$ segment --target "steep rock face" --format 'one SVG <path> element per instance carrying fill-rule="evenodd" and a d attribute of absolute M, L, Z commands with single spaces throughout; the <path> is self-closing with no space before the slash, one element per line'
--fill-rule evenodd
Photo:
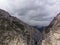
<path fill-rule="evenodd" d="M 50 24 L 45 30 L 43 35 L 45 36 L 43 36 L 44 38 L 42 41 L 42 45 L 60 45 L 60 12 L 53 20 Z"/>
<path fill-rule="evenodd" d="M 42 36 L 40 32 L 36 29 L 31 26 L 30 26 L 27 24 L 23 22 L 15 17 L 11 16 L 8 12 L 5 11 L 0 9 L 0 45 L 41 45 Z"/>

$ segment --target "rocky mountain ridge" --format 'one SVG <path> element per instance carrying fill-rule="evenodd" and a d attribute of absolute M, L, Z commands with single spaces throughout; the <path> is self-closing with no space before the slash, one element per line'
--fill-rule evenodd
<path fill-rule="evenodd" d="M 52 21 L 49 26 L 41 28 L 42 29 L 44 30 L 41 32 L 40 31 L 25 23 L 19 19 L 17 19 L 17 18 L 12 16 L 7 12 L 3 10 L 0 9 L 0 45 L 60 45 L 60 13 L 58 14 L 57 15 Z"/>
<path fill-rule="evenodd" d="M 48 27 L 43 31 L 43 36 L 42 45 L 60 45 L 60 13 L 58 14 L 57 15 L 52 21 Z"/>
<path fill-rule="evenodd" d="M 7 12 L 3 10 L 0 9 L 0 45 L 41 45 L 42 35 L 43 34 L 39 33 L 41 32 L 31 26 L 18 19 L 17 18 L 12 16 Z"/>

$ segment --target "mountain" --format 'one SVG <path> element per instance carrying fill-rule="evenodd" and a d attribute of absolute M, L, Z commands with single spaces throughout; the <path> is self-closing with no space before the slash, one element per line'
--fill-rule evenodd
<path fill-rule="evenodd" d="M 32 26 L 37 29 L 42 33 L 47 26 Z"/>
<path fill-rule="evenodd" d="M 12 16 L 6 11 L 0 9 L 0 45 L 60 45 L 60 13 L 56 15 L 58 16 L 54 17 L 54 18 L 50 24 L 48 25 L 50 26 L 42 27 L 31 26 L 25 23 L 19 19 L 15 18 L 17 17 Z M 37 30 L 38 29 L 40 30 Z"/>
<path fill-rule="evenodd" d="M 43 36 L 42 45 L 60 45 L 60 13 L 58 14 L 57 15 L 50 24 L 46 29 L 45 27 L 45 30 L 43 32 Z"/>
<path fill-rule="evenodd" d="M 36 29 L 29 25 L 25 23 L 19 19 L 17 19 L 17 18 L 12 16 L 6 11 L 0 9 L 0 45 L 41 45 L 42 39 L 42 33 Z"/>

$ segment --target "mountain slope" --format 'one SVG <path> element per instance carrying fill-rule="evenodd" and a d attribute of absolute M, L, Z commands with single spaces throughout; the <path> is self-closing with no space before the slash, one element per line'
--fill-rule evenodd
<path fill-rule="evenodd" d="M 27 24 L 23 22 L 15 17 L 11 16 L 8 12 L 5 11 L 0 9 L 0 45 L 41 45 L 42 35 L 39 31 L 31 26 L 30 26 Z"/>
<path fill-rule="evenodd" d="M 42 40 L 42 45 L 60 45 L 60 13 L 58 14 L 57 15 L 50 24 L 45 30 L 43 35 L 45 35 L 42 37 L 46 37 Z"/>

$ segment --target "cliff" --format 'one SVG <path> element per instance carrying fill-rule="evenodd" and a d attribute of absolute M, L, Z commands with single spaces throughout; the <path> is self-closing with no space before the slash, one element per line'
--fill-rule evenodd
<path fill-rule="evenodd" d="M 45 29 L 43 32 L 44 37 L 43 35 L 42 45 L 60 45 L 60 13 L 58 14 L 57 15 L 52 21 L 48 27 L 46 28 Z"/>
<path fill-rule="evenodd" d="M 31 26 L 18 19 L 17 18 L 12 16 L 7 12 L 3 10 L 0 9 L 0 45 L 41 45 L 42 38 L 42 34 L 40 33 L 41 32 Z"/>

